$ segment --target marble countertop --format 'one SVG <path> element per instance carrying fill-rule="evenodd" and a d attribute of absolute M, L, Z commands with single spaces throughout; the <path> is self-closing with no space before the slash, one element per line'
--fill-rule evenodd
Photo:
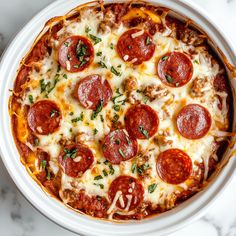
<path fill-rule="evenodd" d="M 6 170 L 0 158 L 0 235 L 9 236 L 30 236 L 53 235 L 74 236 L 75 234 L 64 229 L 47 219 L 31 206 L 25 199 L 17 189 Z M 181 230 L 174 233 L 168 236 L 197 236 L 201 235 L 214 236 L 236 236 L 236 176 L 227 188 L 213 204 L 204 217 Z M 26 0 L 0 0 L 0 55 L 12 38 L 24 25 L 30 19 L 40 10 L 54 0 L 42 0 L 38 1 Z M 236 50 L 236 0 L 192 0 L 202 7 L 208 12 L 208 16 L 218 24 L 234 44 Z"/>

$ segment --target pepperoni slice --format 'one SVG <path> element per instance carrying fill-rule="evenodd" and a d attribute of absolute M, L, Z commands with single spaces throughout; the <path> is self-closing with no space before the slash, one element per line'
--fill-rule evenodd
<path fill-rule="evenodd" d="M 183 53 L 177 52 L 170 52 L 172 53 L 168 53 L 161 57 L 161 58 L 158 63 L 157 69 L 158 75 L 162 82 L 166 85 L 172 87 L 180 87 L 184 85 L 189 82 L 192 77 L 193 71 L 193 67 L 192 63 L 188 57 Z"/>
<path fill-rule="evenodd" d="M 103 141 L 102 147 L 105 158 L 109 160 L 110 163 L 115 164 L 120 164 L 121 161 L 125 161 L 130 159 L 136 155 L 138 150 L 138 146 L 137 141 L 136 139 L 128 136 L 124 130 L 120 129 L 121 130 L 116 130 L 111 132 L 107 135 L 106 136 Z"/>
<path fill-rule="evenodd" d="M 94 58 L 94 51 L 93 46 L 90 41 L 86 38 L 81 36 L 72 36 L 67 38 L 61 43 L 61 44 L 59 48 L 58 55 L 59 62 L 61 66 L 65 69 L 70 72 L 78 72 L 83 70 L 89 66 L 92 62 Z"/>
<path fill-rule="evenodd" d="M 153 42 L 152 41 L 152 37 L 148 32 L 138 29 L 131 29 L 122 34 L 119 39 L 117 45 L 117 51 L 122 60 L 131 62 L 135 65 L 139 65 L 140 64 L 144 61 L 148 61 L 153 55 L 155 50 L 155 46 Z"/>
<path fill-rule="evenodd" d="M 42 135 L 46 135 L 55 132 L 59 127 L 61 118 L 62 118 L 60 109 L 59 108 L 56 103 L 53 102 L 49 100 L 41 100 L 32 105 L 29 110 L 27 117 L 28 124 L 31 130 L 35 133 Z"/>
<path fill-rule="evenodd" d="M 157 113 L 149 106 L 148 105 L 138 104 L 140 105 L 135 105 L 128 109 L 128 110 L 125 115 L 125 126 L 127 130 L 130 135 L 137 138 L 138 139 L 148 139 L 153 136 L 156 132 L 158 128 L 159 120 Z"/>
<path fill-rule="evenodd" d="M 68 145 L 64 147 L 58 158 L 59 163 L 60 163 L 63 170 L 66 174 L 74 178 L 79 177 L 90 167 L 94 160 L 94 157 L 92 152 L 89 148 L 84 145 L 72 144 L 73 145 Z"/>
<path fill-rule="evenodd" d="M 116 205 L 117 207 L 126 211 L 131 211 L 138 207 L 143 200 L 144 191 L 142 186 L 137 179 L 134 178 L 130 176 L 119 176 L 112 182 L 109 188 L 108 195 L 111 202 L 115 201 L 116 200 Z M 114 199 L 114 198 L 118 198 L 118 199 Z"/>
<path fill-rule="evenodd" d="M 106 79 L 103 80 L 101 76 L 99 75 L 90 75 L 79 81 L 79 82 L 76 89 L 76 96 L 78 99 L 80 103 L 84 108 L 88 108 L 94 110 L 96 110 L 99 105 L 103 107 L 107 105 L 108 101 L 111 99 L 112 95 L 112 90 L 110 85 Z"/>
<path fill-rule="evenodd" d="M 159 154 L 158 158 L 157 159 L 157 172 L 160 178 L 167 183 L 172 184 L 179 184 L 183 182 L 188 179 L 191 174 L 192 170 L 192 163 L 191 159 L 186 153 L 179 149 L 169 149 Z"/>
<path fill-rule="evenodd" d="M 211 116 L 207 109 L 200 105 L 196 104 L 190 104 L 180 109 L 182 110 L 178 113 L 176 122 L 179 133 L 184 137 L 188 139 L 199 139 L 206 135 L 209 130 L 211 126 Z"/>

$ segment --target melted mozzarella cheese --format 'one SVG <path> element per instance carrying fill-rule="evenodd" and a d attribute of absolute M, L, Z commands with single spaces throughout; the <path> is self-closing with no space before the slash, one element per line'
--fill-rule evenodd
<path fill-rule="evenodd" d="M 113 90 L 114 96 L 118 87 L 122 92 L 122 83 L 124 79 L 131 75 L 136 77 L 140 88 L 150 85 L 162 85 L 164 89 L 170 91 L 168 95 L 162 98 L 147 102 L 158 114 L 160 120 L 158 132 L 168 130 L 171 136 L 167 137 L 172 143 L 160 147 L 153 144 L 153 140 L 138 140 L 139 146 L 149 157 L 147 162 L 151 168 L 149 177 L 143 179 L 144 196 L 144 200 L 151 202 L 153 206 L 167 204 L 166 208 L 171 208 L 173 204 L 172 199 L 175 193 L 178 193 L 188 188 L 187 182 L 177 185 L 168 184 L 162 181 L 158 175 L 156 169 L 156 160 L 159 153 L 170 148 L 179 148 L 186 152 L 192 160 L 194 170 L 198 168 L 197 163 L 204 162 L 207 166 L 209 157 L 215 150 L 212 146 L 215 137 L 210 133 L 220 130 L 214 121 L 225 123 L 227 111 L 225 94 L 217 94 L 224 99 L 223 101 L 223 113 L 218 108 L 218 100 L 212 86 L 212 81 L 205 91 L 204 102 L 199 98 L 192 98 L 189 94 L 191 82 L 198 77 L 207 77 L 211 82 L 219 71 L 219 64 L 212 65 L 208 55 L 200 49 L 192 59 L 194 71 L 191 81 L 185 86 L 178 88 L 170 88 L 162 84 L 156 73 L 156 63 L 164 54 L 175 50 L 176 51 L 188 53 L 192 46 L 189 46 L 173 38 L 167 37 L 163 34 L 158 32 L 154 35 L 153 40 L 156 46 L 155 52 L 152 58 L 148 61 L 138 66 L 131 66 L 120 58 L 116 51 L 115 46 L 121 34 L 128 29 L 122 24 L 108 34 L 97 33 L 98 24 L 103 17 L 101 13 L 95 14 L 86 14 L 86 17 L 82 17 L 80 21 L 66 21 L 64 26 L 57 34 L 60 38 L 60 35 L 81 35 L 88 38 L 88 35 L 84 29 L 89 28 L 90 32 L 103 40 L 94 46 L 95 54 L 100 51 L 102 56 L 95 56 L 93 64 L 83 71 L 76 73 L 70 73 L 63 69 L 57 72 L 56 51 L 53 49 L 52 54 L 44 58 L 41 62 L 42 65 L 40 71 L 34 71 L 30 74 L 31 84 L 35 83 L 38 85 L 30 88 L 25 97 L 24 104 L 30 105 L 28 99 L 28 95 L 32 95 L 34 102 L 45 98 L 45 93 L 41 93 L 40 86 L 40 80 L 53 83 L 57 73 L 59 74 L 59 81 L 54 88 L 48 95 L 48 99 L 54 100 L 61 108 L 63 118 L 60 125 L 60 129 L 54 133 L 49 135 L 39 135 L 39 147 L 49 153 L 51 157 L 49 164 L 55 175 L 58 171 L 57 158 L 61 150 L 59 142 L 62 138 L 70 140 L 76 134 L 93 152 L 95 160 L 91 167 L 79 178 L 71 178 L 62 172 L 61 187 L 61 191 L 68 189 L 73 189 L 76 191 L 84 189 L 88 195 L 97 195 L 107 197 L 109 187 L 112 181 L 120 175 L 130 175 L 134 177 L 138 177 L 137 172 L 131 172 L 132 164 L 132 160 L 125 161 L 118 165 L 114 165 L 114 174 L 110 174 L 110 167 L 106 164 L 100 148 L 99 143 L 110 130 L 109 125 L 110 120 L 106 116 L 112 117 L 117 113 L 113 109 L 113 101 L 108 102 L 107 106 L 100 112 L 96 119 L 91 120 L 92 111 L 85 109 L 79 105 L 78 101 L 71 96 L 72 91 L 79 80 L 90 74 L 97 74 L 101 75 L 108 80 Z M 192 103 L 200 104 L 207 108 L 212 117 L 212 126 L 210 132 L 204 137 L 196 141 L 188 140 L 184 138 L 177 132 L 173 119 L 177 112 L 182 106 Z M 117 201 L 122 205 L 121 193 L 118 191 L 108 211 L 109 214 L 113 212 Z M 124 122 L 123 116 L 130 105 L 126 102 L 118 113 L 120 117 L 119 121 Z M 147 187 L 154 183 L 158 185 L 153 193 L 150 194 Z M 121 75 L 119 76 L 114 75 L 110 70 L 113 65 Z M 83 112 L 84 117 L 83 121 L 73 122 L 72 120 L 80 116 Z M 101 60 L 108 68 L 102 68 L 97 66 Z M 131 36 L 137 37 L 144 32 L 140 31 Z M 99 174 L 104 178 L 97 180 L 93 179 Z M 128 202 L 130 205 L 132 195 L 127 195 Z M 166 118 L 165 109 L 168 110 L 169 116 Z M 109 175 L 104 176 L 103 171 L 105 170 Z M 207 175 L 207 168 L 205 168 L 205 178 Z M 130 209 L 127 203 L 125 210 Z M 98 130 L 94 136 L 94 129 Z M 66 204 L 68 199 L 63 199 Z M 197 60 L 200 63 L 193 63 Z M 110 46 L 114 44 L 114 49 Z M 128 60 L 127 56 L 124 60 Z"/>

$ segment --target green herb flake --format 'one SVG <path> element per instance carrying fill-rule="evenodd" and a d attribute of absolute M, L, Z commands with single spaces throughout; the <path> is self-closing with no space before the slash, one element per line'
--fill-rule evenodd
<path fill-rule="evenodd" d="M 175 82 L 175 86 L 178 87 L 179 85 L 178 81 L 176 84 Z"/>
<path fill-rule="evenodd" d="M 102 56 L 102 52 L 100 52 L 102 51 L 98 52 L 97 51 L 96 56 Z"/>
<path fill-rule="evenodd" d="M 77 153 L 77 149 L 76 148 L 70 149 L 65 148 L 64 151 L 65 154 L 64 154 L 63 158 L 64 160 L 68 158 L 70 158 L 74 159 L 76 157 Z"/>
<path fill-rule="evenodd" d="M 115 142 L 118 146 L 120 144 L 120 140 L 118 139 L 116 139 Z"/>
<path fill-rule="evenodd" d="M 36 138 L 34 140 L 34 145 L 37 146 L 39 145 L 39 140 L 40 139 Z"/>
<path fill-rule="evenodd" d="M 149 193 L 153 193 L 155 190 L 157 186 L 157 184 L 155 183 L 152 184 L 148 186 L 148 191 Z"/>
<path fill-rule="evenodd" d="M 59 116 L 60 114 L 58 111 L 53 109 L 54 110 L 51 110 L 50 114 L 50 118 L 52 118 L 56 115 Z"/>
<path fill-rule="evenodd" d="M 41 79 L 40 82 L 41 93 L 42 93 L 46 90 L 47 84 L 46 85 L 44 79 Z"/>
<path fill-rule="evenodd" d="M 165 75 L 166 79 L 169 83 L 173 83 L 173 81 L 174 81 L 172 77 L 168 75 Z"/>
<path fill-rule="evenodd" d="M 108 159 L 107 161 L 106 159 L 103 163 L 106 165 L 110 164 L 109 163 Z"/>
<path fill-rule="evenodd" d="M 106 64 L 102 61 L 99 61 L 98 64 L 101 68 L 107 68 Z"/>
<path fill-rule="evenodd" d="M 128 136 L 126 136 L 126 140 L 128 145 L 132 144 L 131 143 L 131 142 Z"/>
<path fill-rule="evenodd" d="M 47 94 L 48 94 L 55 88 L 57 83 L 59 82 L 59 78 L 60 74 L 56 74 L 54 77 L 54 83 L 52 87 L 48 89 Z"/>
<path fill-rule="evenodd" d="M 82 112 L 81 112 L 80 116 L 75 118 L 70 121 L 73 123 L 75 123 L 79 121 L 83 121 L 84 117 L 84 113 Z"/>
<path fill-rule="evenodd" d="M 99 131 L 95 128 L 93 131 L 93 132 L 95 136 L 98 132 Z"/>
<path fill-rule="evenodd" d="M 109 165 L 109 170 L 110 168 L 109 174 L 113 175 L 115 172 L 115 171 L 112 165 Z"/>
<path fill-rule="evenodd" d="M 142 133 L 145 137 L 145 138 L 149 139 L 149 137 L 148 132 L 144 129 L 143 125 L 140 125 L 139 128 L 140 133 Z"/>
<path fill-rule="evenodd" d="M 119 119 L 119 115 L 117 114 L 115 114 L 112 120 L 113 123 L 117 123 L 117 122 Z"/>
<path fill-rule="evenodd" d="M 114 44 L 112 42 L 110 45 L 110 49 L 114 50 L 112 49 L 114 49 Z"/>
<path fill-rule="evenodd" d="M 118 151 L 120 155 L 124 158 L 125 158 L 125 155 L 121 149 L 119 147 Z"/>
<path fill-rule="evenodd" d="M 113 105 L 113 109 L 116 111 L 119 111 L 120 110 L 120 106 L 118 105 Z"/>
<path fill-rule="evenodd" d="M 89 34 L 89 37 L 93 40 L 94 44 L 95 45 L 101 42 L 102 40 L 102 39 L 92 34 Z"/>
<path fill-rule="evenodd" d="M 135 163 L 133 163 L 131 167 L 132 174 L 133 173 L 134 173 L 137 167 L 137 164 Z"/>
<path fill-rule="evenodd" d="M 30 103 L 33 104 L 34 102 L 33 97 L 34 96 L 30 95 L 28 97 Z"/>
<path fill-rule="evenodd" d="M 70 116 L 74 115 L 74 112 L 70 112 L 69 114 Z"/>
<path fill-rule="evenodd" d="M 150 167 L 149 164 L 145 163 L 142 165 L 137 167 L 137 171 L 139 175 L 142 175 L 144 171 L 145 173 L 145 169 L 146 170 Z"/>
<path fill-rule="evenodd" d="M 199 65 L 200 64 L 198 60 L 194 60 L 194 63 Z"/>
<path fill-rule="evenodd" d="M 97 176 L 96 177 L 95 175 L 94 180 L 99 180 L 104 178 L 100 175 Z"/>
<path fill-rule="evenodd" d="M 45 170 L 46 169 L 47 161 L 48 160 L 42 160 L 41 165 L 42 169 Z"/>
<path fill-rule="evenodd" d="M 77 69 L 79 68 L 79 65 L 78 64 L 74 64 L 73 67 Z"/>
<path fill-rule="evenodd" d="M 170 57 L 168 56 L 163 56 L 161 60 L 164 61 L 165 61 Z"/>
<path fill-rule="evenodd" d="M 63 78 L 68 79 L 68 76 L 65 74 L 63 74 Z"/>
<path fill-rule="evenodd" d="M 103 174 L 104 176 L 108 176 L 108 174 L 106 170 L 103 170 Z"/>
<path fill-rule="evenodd" d="M 100 115 L 100 118 L 101 122 L 104 122 L 104 119 L 102 115 Z"/>
<path fill-rule="evenodd" d="M 99 103 L 96 108 L 96 109 L 92 114 L 91 118 L 93 121 L 102 110 L 104 103 L 102 99 L 101 99 Z"/>
<path fill-rule="evenodd" d="M 128 49 L 132 49 L 132 46 L 130 45 L 128 45 Z"/>
<path fill-rule="evenodd" d="M 119 72 L 112 66 L 111 68 L 111 72 L 117 76 L 120 76 L 122 74 Z"/>
<path fill-rule="evenodd" d="M 96 186 L 98 186 L 102 189 L 104 189 L 104 184 L 92 183 Z"/>
<path fill-rule="evenodd" d="M 64 42 L 64 44 L 67 48 L 69 46 L 69 42 Z"/>
<path fill-rule="evenodd" d="M 147 36 L 145 43 L 147 46 L 151 44 L 151 41 L 149 36 Z"/>
<path fill-rule="evenodd" d="M 47 180 L 49 180 L 51 179 L 51 175 L 50 171 L 47 171 L 47 178 L 46 176 Z"/>
<path fill-rule="evenodd" d="M 86 27 L 85 30 L 86 33 L 89 33 L 91 31 L 90 27 Z"/>

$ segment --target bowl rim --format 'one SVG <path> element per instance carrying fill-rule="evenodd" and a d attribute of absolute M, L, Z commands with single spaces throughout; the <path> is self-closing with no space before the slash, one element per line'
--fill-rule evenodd
<path fill-rule="evenodd" d="M 58 204 L 53 198 L 49 197 L 31 177 L 19 160 L 19 154 L 16 148 L 11 132 L 8 111 L 8 101 L 10 92 L 8 91 L 12 86 L 19 63 L 19 62 L 29 49 L 33 41 L 40 32 L 46 21 L 56 15 L 60 12 L 60 15 L 65 13 L 77 6 L 90 1 L 86 0 L 72 0 L 69 2 L 65 0 L 57 0 L 49 5 L 38 13 L 34 18 L 30 20 L 16 36 L 2 55 L 0 66 L 0 72 L 2 79 L 0 89 L 0 112 L 1 116 L 0 123 L 0 153 L 4 164 L 7 170 L 17 187 L 30 203 L 45 216 L 59 225 L 73 232 L 88 235 L 144 235 L 150 235 L 155 232 L 161 235 L 172 232 L 182 227 L 203 215 L 206 210 L 216 199 L 223 191 L 229 183 L 236 171 L 234 167 L 236 163 L 235 158 L 230 158 L 229 162 L 220 173 L 216 180 L 209 185 L 206 189 L 202 191 L 172 210 L 134 224 L 130 223 L 119 224 L 100 220 L 83 215 L 69 209 L 62 204 Z M 201 24 L 205 23 L 201 28 L 208 33 L 210 37 L 217 45 L 221 45 L 220 48 L 232 64 L 236 58 L 231 41 L 227 38 L 219 27 L 208 17 L 206 12 L 194 3 L 186 0 L 175 0 L 163 2 L 162 0 L 149 0 L 150 4 L 165 6 L 175 11 L 192 19 L 194 18 L 194 22 Z M 112 0 L 108 0 L 104 3 L 113 2 Z M 97 232 L 91 232 L 95 228 Z"/>

